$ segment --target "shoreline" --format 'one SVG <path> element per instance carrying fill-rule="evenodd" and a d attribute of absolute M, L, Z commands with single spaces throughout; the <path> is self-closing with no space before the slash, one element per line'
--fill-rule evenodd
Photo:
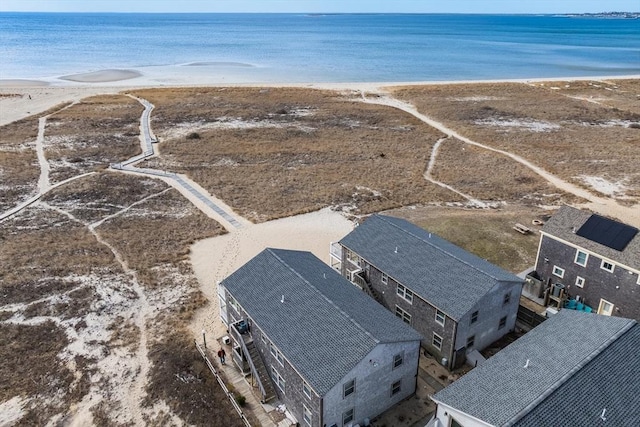
<path fill-rule="evenodd" d="M 164 75 L 151 75 L 143 74 L 134 69 L 112 69 L 70 75 L 47 79 L 0 79 L 0 126 L 41 113 L 59 104 L 78 101 L 89 96 L 119 93 L 123 91 L 152 88 L 228 87 L 284 87 L 335 90 L 348 90 L 376 92 L 393 87 L 468 84 L 517 83 L 529 84 L 544 82 L 594 81 L 640 79 L 640 75 L 569 77 L 513 79 L 461 80 L 427 81 L 351 82 L 298 82 L 250 80 L 245 76 L 239 74 L 228 80 L 221 74 L 212 75 L 183 73 Z M 200 68 L 196 67 L 181 67 L 185 69 Z M 234 69 L 241 68 L 232 63 Z"/>

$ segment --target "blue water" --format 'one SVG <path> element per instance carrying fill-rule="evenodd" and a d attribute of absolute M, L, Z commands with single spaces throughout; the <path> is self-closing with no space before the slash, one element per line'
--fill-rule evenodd
<path fill-rule="evenodd" d="M 290 81 L 318 81 L 333 82 L 469 80 L 488 79 L 599 76 L 640 74 L 640 21 L 634 20 L 515 15 L 385 15 L 221 14 L 80 14 L 0 13 L 0 78 L 44 78 L 103 69 L 122 68 L 143 70 L 152 66 L 177 66 L 192 63 L 206 63 L 210 66 L 238 63 L 251 65 L 256 79 Z M 247 72 L 248 67 L 226 65 L 230 72 Z"/>

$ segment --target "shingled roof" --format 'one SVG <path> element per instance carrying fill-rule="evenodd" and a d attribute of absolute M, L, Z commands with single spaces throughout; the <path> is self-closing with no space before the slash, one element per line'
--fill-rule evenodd
<path fill-rule="evenodd" d="M 255 323 L 271 340 L 311 387 L 321 396 L 341 381 L 377 344 L 410 341 L 419 341 L 422 336 L 372 299 L 352 285 L 334 270 L 310 253 L 269 248 L 260 253 L 227 278 L 222 283 Z"/>
<path fill-rule="evenodd" d="M 574 208 L 569 206 L 563 206 L 546 222 L 542 229 L 542 233 L 556 237 L 616 262 L 620 263 L 636 270 L 640 270 L 640 233 L 636 234 L 623 250 L 619 251 L 606 246 L 597 242 L 581 236 L 576 233 L 593 215 L 591 212 Z"/>
<path fill-rule="evenodd" d="M 402 219 L 377 214 L 370 217 L 340 241 L 342 245 L 355 252 L 369 263 L 410 289 L 416 294 L 437 307 L 453 319 L 458 320 L 463 316 L 488 292 L 495 286 L 501 283 L 523 282 L 520 278 L 411 223 Z"/>
<path fill-rule="evenodd" d="M 562 310 L 475 369 L 434 396 L 434 400 L 495 426 L 544 427 L 562 425 L 640 425 L 640 359 L 636 356 L 640 343 L 640 326 L 634 320 L 590 314 L 569 310 Z M 605 408 L 605 424 L 599 418 Z"/>

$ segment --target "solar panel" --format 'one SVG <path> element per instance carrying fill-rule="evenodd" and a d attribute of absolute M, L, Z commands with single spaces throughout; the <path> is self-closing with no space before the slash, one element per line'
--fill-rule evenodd
<path fill-rule="evenodd" d="M 618 251 L 622 251 L 638 232 L 638 229 L 628 225 L 594 214 L 587 219 L 587 221 L 577 230 L 576 234 L 580 236 L 601 244 Z"/>

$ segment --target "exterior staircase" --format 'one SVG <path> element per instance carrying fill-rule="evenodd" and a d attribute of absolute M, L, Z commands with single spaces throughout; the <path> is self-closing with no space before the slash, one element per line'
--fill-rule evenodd
<path fill-rule="evenodd" d="M 365 293 L 376 300 L 378 303 L 383 304 L 382 299 L 377 291 L 373 287 L 370 281 L 366 280 L 361 274 L 355 274 L 354 279 L 355 283 L 360 286 Z"/>
<path fill-rule="evenodd" d="M 274 387 L 266 367 L 258 350 L 253 341 L 249 341 L 248 343 L 243 343 L 245 348 L 244 349 L 249 359 L 253 376 L 257 381 L 262 394 L 262 403 L 266 403 L 275 398 L 276 394 Z"/>

